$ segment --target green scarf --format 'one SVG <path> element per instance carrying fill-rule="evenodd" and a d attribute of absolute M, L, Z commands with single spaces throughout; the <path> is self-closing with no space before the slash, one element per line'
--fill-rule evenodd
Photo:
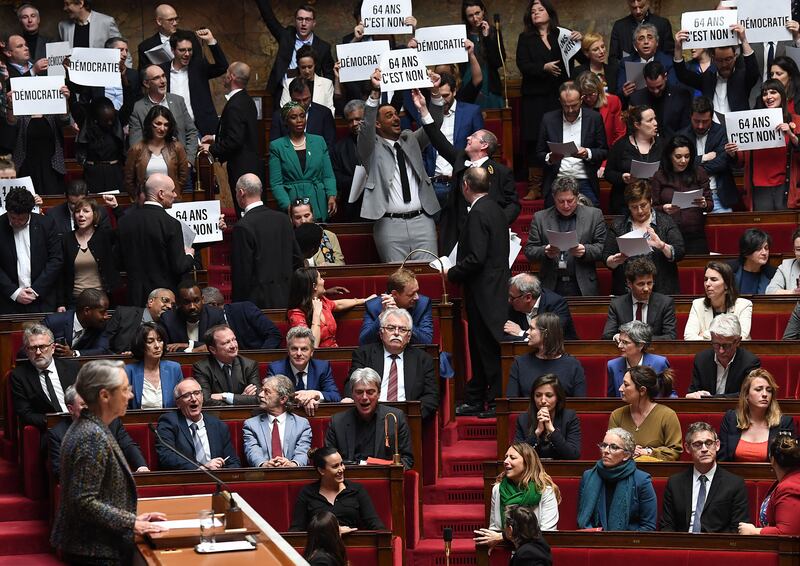
<path fill-rule="evenodd" d="M 505 507 L 512 505 L 521 505 L 534 507 L 538 505 L 541 499 L 541 494 L 537 489 L 535 483 L 531 481 L 525 489 L 521 488 L 520 486 L 504 477 L 499 485 L 501 526 L 505 527 Z"/>

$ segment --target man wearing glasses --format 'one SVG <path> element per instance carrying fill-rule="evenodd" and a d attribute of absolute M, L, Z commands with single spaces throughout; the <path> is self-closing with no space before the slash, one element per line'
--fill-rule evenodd
<path fill-rule="evenodd" d="M 692 457 L 693 464 L 692 468 L 673 475 L 669 478 L 664 495 L 660 527 L 661 531 L 700 533 L 737 532 L 739 522 L 749 522 L 747 493 L 743 479 L 717 465 L 717 454 L 720 448 L 720 442 L 716 432 L 712 426 L 704 422 L 696 422 L 689 425 L 685 438 L 685 448 Z"/>
<path fill-rule="evenodd" d="M 242 467 L 233 447 L 228 426 L 215 416 L 202 414 L 203 394 L 200 384 L 192 378 L 185 378 L 176 385 L 174 389 L 177 411 L 166 413 L 159 418 L 157 430 L 164 441 L 201 466 L 210 470 Z M 160 470 L 193 470 L 197 468 L 165 447 L 159 442 L 156 446 Z"/>
<path fill-rule="evenodd" d="M 38 323 L 30 326 L 23 331 L 23 345 L 28 360 L 18 362 L 10 377 L 14 411 L 22 424 L 35 426 L 43 432 L 47 430 L 46 413 L 67 412 L 67 406 L 64 399 L 64 393 L 68 386 L 74 384 L 79 368 L 78 363 L 70 359 L 54 359 L 54 338 L 52 332 L 44 325 Z M 47 435 L 42 435 L 43 446 Z"/>
<path fill-rule="evenodd" d="M 174 7 L 168 4 L 161 4 L 155 7 L 155 15 L 156 33 L 152 36 L 142 41 L 138 47 L 138 68 L 140 72 L 151 64 L 159 64 L 164 61 L 155 54 L 151 55 L 146 52 L 161 45 L 164 55 L 172 56 L 172 51 L 169 42 L 172 35 L 178 30 L 178 26 L 180 19 Z M 195 47 L 199 50 L 200 46 L 199 41 Z"/>
<path fill-rule="evenodd" d="M 434 414 L 438 406 L 438 390 L 433 358 L 421 349 L 407 347 L 411 338 L 413 327 L 412 317 L 405 309 L 395 308 L 388 308 L 379 315 L 380 330 L 379 334 L 380 342 L 364 345 L 355 350 L 352 356 L 351 373 L 360 368 L 372 368 L 382 378 L 379 401 L 383 402 L 404 401 L 421 401 L 423 420 Z M 348 380 L 344 392 L 349 397 L 351 393 L 351 385 Z"/>

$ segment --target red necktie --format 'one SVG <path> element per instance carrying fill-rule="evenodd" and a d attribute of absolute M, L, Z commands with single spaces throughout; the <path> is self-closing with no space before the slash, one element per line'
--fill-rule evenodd
<path fill-rule="evenodd" d="M 273 420 L 273 424 L 271 438 L 271 450 L 272 458 L 282 457 L 283 455 L 280 437 L 278 425 L 278 420 L 277 418 Z"/>
<path fill-rule="evenodd" d="M 387 401 L 396 403 L 398 394 L 398 376 L 396 360 L 398 355 L 391 355 L 391 363 L 387 388 Z"/>
<path fill-rule="evenodd" d="M 637 302 L 636 309 L 635 320 L 638 321 L 642 321 L 643 309 L 643 303 L 639 302 Z"/>

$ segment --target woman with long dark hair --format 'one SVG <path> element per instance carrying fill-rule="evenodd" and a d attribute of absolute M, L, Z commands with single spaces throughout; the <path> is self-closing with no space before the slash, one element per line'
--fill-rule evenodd
<path fill-rule="evenodd" d="M 704 274 L 704 284 L 705 296 L 694 300 L 691 307 L 684 333 L 684 340 L 711 340 L 710 329 L 712 320 L 718 315 L 724 313 L 732 313 L 738 318 L 741 328 L 742 339 L 749 340 L 750 336 L 753 304 L 749 300 L 739 297 L 731 268 L 727 263 L 715 261 L 709 261 Z"/>
<path fill-rule="evenodd" d="M 344 566 L 348 564 L 346 549 L 341 537 L 339 522 L 332 512 L 323 510 L 316 513 L 310 520 L 307 527 L 306 545 L 303 556 L 311 566 Z"/>
<path fill-rule="evenodd" d="M 784 86 L 786 93 L 787 109 L 789 113 L 796 114 L 795 103 L 795 97 L 800 95 L 800 70 L 794 60 L 784 55 L 781 55 L 774 58 L 769 69 L 769 78 L 777 80 Z"/>
<path fill-rule="evenodd" d="M 505 515 L 505 536 L 515 547 L 509 566 L 550 566 L 552 562 L 551 548 L 543 538 L 541 532 L 535 512 L 535 508 L 523 505 L 513 505 L 506 508 Z"/>
<path fill-rule="evenodd" d="M 517 418 L 514 442 L 526 442 L 533 447 L 541 458 L 560 459 L 566 460 L 579 458 L 581 439 L 580 423 L 575 411 L 566 408 L 566 396 L 556 374 L 549 373 L 540 376 L 533 382 L 528 410 Z"/>

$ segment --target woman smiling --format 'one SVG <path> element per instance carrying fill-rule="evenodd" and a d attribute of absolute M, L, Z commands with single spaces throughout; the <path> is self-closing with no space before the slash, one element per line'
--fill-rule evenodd
<path fill-rule="evenodd" d="M 750 333 L 752 314 L 752 302 L 739 297 L 734 282 L 732 269 L 727 263 L 711 261 L 707 264 L 704 276 L 704 282 L 705 296 L 694 300 L 689 314 L 684 333 L 684 340 L 711 340 L 710 326 L 713 319 L 721 313 L 730 313 L 736 315 L 740 322 L 742 339 L 750 341 Z"/>

